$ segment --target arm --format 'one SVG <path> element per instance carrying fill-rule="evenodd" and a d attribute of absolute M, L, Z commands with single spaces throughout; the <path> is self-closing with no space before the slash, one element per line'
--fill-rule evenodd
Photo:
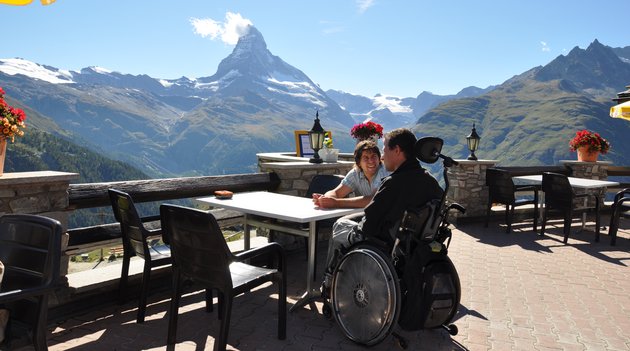
<path fill-rule="evenodd" d="M 334 189 L 327 192 L 322 196 L 316 197 L 314 196 L 314 203 L 318 206 L 324 208 L 364 208 L 371 200 L 373 195 L 365 196 L 359 196 L 350 198 L 346 198 L 347 195 L 351 193 L 353 189 L 342 183 Z"/>

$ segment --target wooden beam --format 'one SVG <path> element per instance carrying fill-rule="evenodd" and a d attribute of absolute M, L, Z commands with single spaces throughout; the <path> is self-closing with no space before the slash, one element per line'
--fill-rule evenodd
<path fill-rule="evenodd" d="M 280 182 L 278 175 L 272 172 L 270 173 L 258 173 L 217 176 L 188 177 L 127 181 L 99 183 L 70 184 L 69 191 L 69 210 L 106 206 L 110 205 L 107 189 L 114 188 L 129 193 L 136 203 L 188 198 L 212 195 L 215 190 L 228 190 L 236 192 L 263 190 L 274 190 L 279 186 Z"/>

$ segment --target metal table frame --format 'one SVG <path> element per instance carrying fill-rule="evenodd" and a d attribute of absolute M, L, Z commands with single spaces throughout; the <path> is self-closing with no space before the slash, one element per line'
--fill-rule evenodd
<path fill-rule="evenodd" d="M 307 304 L 311 304 L 311 309 L 315 311 L 313 299 L 319 296 L 320 292 L 312 287 L 312 278 L 314 273 L 316 236 L 316 222 L 320 220 L 345 216 L 363 211 L 362 208 L 328 209 L 322 209 L 315 206 L 310 198 L 260 191 L 255 192 L 237 193 L 230 199 L 219 199 L 212 197 L 196 198 L 197 202 L 215 207 L 234 210 L 244 214 L 244 244 L 245 250 L 250 249 L 250 227 L 265 228 L 303 237 L 308 237 L 308 262 L 306 280 L 306 290 L 299 300 L 290 308 L 291 312 Z M 260 217 L 286 221 L 296 223 L 309 223 L 308 231 L 292 226 L 262 221 Z"/>

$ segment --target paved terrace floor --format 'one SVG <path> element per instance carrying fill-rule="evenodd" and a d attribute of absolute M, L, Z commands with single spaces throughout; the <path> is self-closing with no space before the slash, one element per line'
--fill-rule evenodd
<path fill-rule="evenodd" d="M 548 227 L 548 235 L 541 237 L 531 231 L 530 224 L 516 225 L 512 234 L 505 234 L 504 227 L 495 222 L 487 229 L 480 224 L 460 225 L 455 231 L 449 254 L 459 272 L 462 288 L 461 306 L 455 320 L 460 333 L 452 338 L 443 330 L 401 332 L 409 341 L 410 350 L 630 350 L 630 231 L 627 223 L 623 224 L 615 247 L 611 246 L 605 230 L 599 243 L 594 243 L 594 233 L 590 231 L 579 232 L 579 224 L 575 221 L 568 245 L 562 243 L 561 220 Z M 125 304 L 104 306 L 58 323 L 48 331 L 49 350 L 212 350 L 219 327 L 216 313 L 204 313 L 203 292 L 190 293 L 183 298 L 176 346 L 168 349 L 165 344 L 167 327 L 166 311 L 170 302 L 168 292 L 151 295 L 145 324 L 135 324 L 136 301 Z M 257 291 L 236 298 L 228 342 L 228 350 L 365 350 L 343 336 L 334 321 L 325 319 L 321 313 L 321 304 L 317 304 L 318 311 L 311 311 L 307 308 L 288 314 L 287 340 L 277 340 L 276 295 L 271 287 L 264 287 Z M 289 254 L 288 303 L 294 303 L 304 285 L 306 261 L 303 251 Z M 391 336 L 370 350 L 401 349 Z M 319 249 L 321 263 L 326 253 L 323 244 Z"/>

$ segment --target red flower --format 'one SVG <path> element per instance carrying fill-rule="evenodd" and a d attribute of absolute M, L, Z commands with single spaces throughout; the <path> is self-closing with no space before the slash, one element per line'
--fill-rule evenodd
<path fill-rule="evenodd" d="M 599 152 L 603 154 L 607 153 L 610 147 L 610 143 L 605 139 L 601 137 L 599 133 L 588 131 L 590 130 L 582 130 L 577 132 L 574 138 L 569 142 L 570 150 L 575 151 L 579 148 L 583 146 L 588 146 L 588 152 Z"/>
<path fill-rule="evenodd" d="M 383 135 L 383 128 L 380 124 L 370 121 L 354 125 L 350 132 L 351 136 L 357 139 L 361 140 L 370 138 L 374 136 L 380 139 Z"/>
<path fill-rule="evenodd" d="M 9 137 L 13 143 L 15 136 L 23 136 L 25 131 L 21 130 L 27 127 L 24 122 L 26 119 L 26 114 L 22 109 L 9 106 L 4 99 L 4 91 L 0 86 L 0 138 L 9 139 Z"/>

